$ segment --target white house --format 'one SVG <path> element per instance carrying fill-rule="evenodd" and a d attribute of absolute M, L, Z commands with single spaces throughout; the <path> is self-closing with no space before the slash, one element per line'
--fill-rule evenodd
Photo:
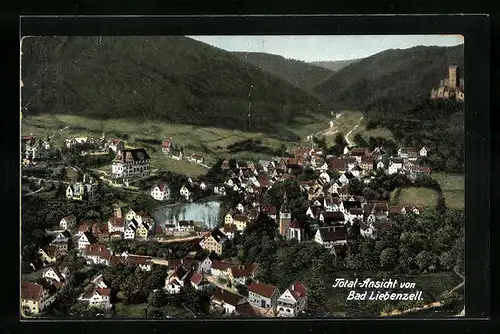
<path fill-rule="evenodd" d="M 420 156 L 425 157 L 426 157 L 428 153 L 428 150 L 425 146 L 421 148 L 419 152 Z"/>
<path fill-rule="evenodd" d="M 240 213 L 244 212 L 245 208 L 242 203 L 240 203 L 236 206 L 236 211 L 237 209 Z"/>
<path fill-rule="evenodd" d="M 184 184 L 180 190 L 180 195 L 184 197 L 186 200 L 190 200 L 189 199 L 191 195 L 191 192 Z"/>
<path fill-rule="evenodd" d="M 380 169 L 385 170 L 385 163 L 384 165 L 383 161 L 378 161 L 376 165 L 376 169 L 378 170 Z"/>
<path fill-rule="evenodd" d="M 323 172 L 319 175 L 319 179 L 320 177 L 325 183 L 329 183 L 331 179 L 328 173 L 327 172 Z"/>
<path fill-rule="evenodd" d="M 212 260 L 209 255 L 203 261 L 199 263 L 198 268 L 197 270 L 202 273 L 209 274 L 210 274 L 210 270 L 212 265 Z"/>
<path fill-rule="evenodd" d="M 170 190 L 167 184 L 163 183 L 162 184 L 156 185 L 151 191 L 151 195 L 155 200 L 160 201 L 169 200 L 170 198 Z"/>
<path fill-rule="evenodd" d="M 92 235 L 92 233 L 87 231 L 87 232 L 82 233 L 80 237 L 78 239 L 78 248 L 79 250 L 83 250 L 89 245 L 97 243 L 97 242 L 96 238 Z"/>
<path fill-rule="evenodd" d="M 286 290 L 283 293 L 277 300 L 277 317 L 295 317 L 302 311 L 306 308 L 307 298 L 306 290 L 304 285 L 300 282 L 296 281 Z"/>
<path fill-rule="evenodd" d="M 403 162 L 395 159 L 396 160 L 391 161 L 389 165 L 388 172 L 389 174 L 393 174 L 397 173 L 403 169 Z"/>
<path fill-rule="evenodd" d="M 144 148 L 137 149 L 126 149 L 119 151 L 115 159 L 112 164 L 112 173 L 113 177 L 118 178 L 123 178 L 144 177 L 150 174 L 149 163 L 150 157 Z"/>
<path fill-rule="evenodd" d="M 326 248 L 329 249 L 336 245 L 340 245 L 347 244 L 347 238 L 345 228 L 341 226 L 328 226 L 326 227 L 320 227 L 317 231 L 314 238 L 315 241 Z"/>
<path fill-rule="evenodd" d="M 93 285 L 91 285 L 87 291 L 82 294 L 78 299 L 83 302 L 87 302 L 89 307 L 93 307 L 105 309 L 110 309 L 112 306 L 110 299 L 111 289 L 107 288 L 99 288 Z"/>
<path fill-rule="evenodd" d="M 55 281 L 60 283 L 64 282 L 67 278 L 65 276 L 57 267 L 53 266 L 45 269 L 44 269 L 42 277 L 50 281 Z M 67 268 L 68 267 L 64 268 L 67 269 Z"/>
<path fill-rule="evenodd" d="M 118 153 L 124 149 L 125 148 L 123 140 L 117 139 L 116 138 L 111 140 L 108 147 L 113 151 L 113 152 Z"/>
<path fill-rule="evenodd" d="M 32 282 L 21 282 L 21 308 L 24 315 L 33 314 L 38 314 L 44 310 L 54 302 L 56 297 L 55 294 L 52 294 L 40 284 Z"/>
<path fill-rule="evenodd" d="M 61 219 L 60 224 L 61 229 L 66 230 L 68 230 L 76 225 L 76 217 L 72 214 Z"/>
<path fill-rule="evenodd" d="M 125 229 L 124 234 L 124 239 L 128 240 L 132 240 L 135 239 L 136 231 L 137 227 L 135 227 L 135 226 L 131 224 Z"/>
<path fill-rule="evenodd" d="M 222 289 L 217 287 L 214 293 L 211 298 L 211 306 L 216 309 L 220 311 L 224 314 L 230 315 L 235 313 L 238 306 L 242 305 L 248 302 L 242 297 L 233 293 L 228 290 Z"/>

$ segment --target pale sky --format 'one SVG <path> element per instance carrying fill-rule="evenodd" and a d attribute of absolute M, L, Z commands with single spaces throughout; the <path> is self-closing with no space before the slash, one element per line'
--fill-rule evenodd
<path fill-rule="evenodd" d="M 433 45 L 442 46 L 453 46 L 464 43 L 463 37 L 459 35 L 323 35 L 319 36 L 307 35 L 285 36 L 187 36 L 197 40 L 228 51 L 261 52 L 274 54 L 289 58 L 308 62 L 317 61 L 332 61 L 362 58 L 375 54 L 388 49 L 404 49 L 420 45 L 429 46 Z"/>

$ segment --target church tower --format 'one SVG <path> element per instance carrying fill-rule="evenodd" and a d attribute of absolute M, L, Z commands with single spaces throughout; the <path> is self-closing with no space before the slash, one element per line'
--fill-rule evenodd
<path fill-rule="evenodd" d="M 449 87 L 454 89 L 455 88 L 459 86 L 459 80 L 458 71 L 458 67 L 456 66 L 450 66 L 449 69 L 449 74 L 448 83 Z"/>
<path fill-rule="evenodd" d="M 289 207 L 286 192 L 285 192 L 282 205 L 280 209 L 279 216 L 279 231 L 282 236 L 285 237 L 289 226 L 291 222 L 291 211 Z"/>

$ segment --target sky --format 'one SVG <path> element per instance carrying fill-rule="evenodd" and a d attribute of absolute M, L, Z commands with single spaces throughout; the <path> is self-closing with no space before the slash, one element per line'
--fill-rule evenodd
<path fill-rule="evenodd" d="M 388 49 L 404 49 L 420 45 L 429 46 L 433 45 L 442 46 L 455 46 L 464 42 L 463 37 L 459 35 L 338 35 L 306 36 L 301 36 L 187 36 L 197 40 L 228 51 L 261 52 L 275 54 L 285 57 L 308 62 L 319 61 L 333 61 L 362 58 L 375 54 Z"/>

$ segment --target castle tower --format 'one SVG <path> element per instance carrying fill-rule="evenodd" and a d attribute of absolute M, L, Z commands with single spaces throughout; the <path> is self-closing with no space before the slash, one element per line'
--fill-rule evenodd
<path fill-rule="evenodd" d="M 289 209 L 287 197 L 286 192 L 285 192 L 282 205 L 280 209 L 279 216 L 279 230 L 280 234 L 284 237 L 286 237 L 286 234 L 291 222 L 291 210 Z"/>
<path fill-rule="evenodd" d="M 456 66 L 450 66 L 449 69 L 448 83 L 448 87 L 453 88 L 455 88 L 459 86 L 458 67 Z"/>

